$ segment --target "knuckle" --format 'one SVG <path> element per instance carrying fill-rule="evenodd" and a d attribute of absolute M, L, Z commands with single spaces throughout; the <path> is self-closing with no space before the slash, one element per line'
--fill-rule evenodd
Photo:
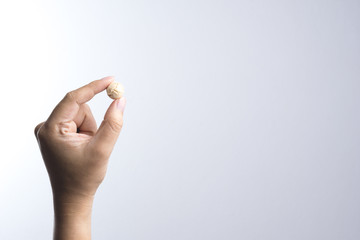
<path fill-rule="evenodd" d="M 35 128 L 35 135 L 38 141 L 49 141 L 52 137 L 53 139 L 53 131 L 51 127 L 45 122 L 40 124 L 37 127 L 38 129 Z"/>
<path fill-rule="evenodd" d="M 104 120 L 104 121 L 106 125 L 107 124 L 113 132 L 118 133 L 121 131 L 123 125 L 123 121 L 122 120 L 112 119 L 108 119 Z"/>
<path fill-rule="evenodd" d="M 36 134 L 37 139 L 40 140 L 45 139 L 47 135 L 47 131 L 43 128 L 45 127 L 40 127 L 40 130 L 39 128 Z"/>
<path fill-rule="evenodd" d="M 76 93 L 73 91 L 68 92 L 65 96 L 65 98 L 70 100 L 71 101 L 75 101 L 76 99 Z"/>
<path fill-rule="evenodd" d="M 91 81 L 93 82 L 88 83 L 88 85 L 91 89 L 92 88 L 96 86 L 96 81 Z"/>
<path fill-rule="evenodd" d="M 34 132 L 36 139 L 38 137 L 38 133 L 42 126 L 43 126 L 44 122 L 40 123 L 34 128 Z"/>
<path fill-rule="evenodd" d="M 34 133 L 37 138 L 37 132 L 38 134 L 39 127 L 38 126 L 40 125 L 37 125 L 34 129 Z"/>

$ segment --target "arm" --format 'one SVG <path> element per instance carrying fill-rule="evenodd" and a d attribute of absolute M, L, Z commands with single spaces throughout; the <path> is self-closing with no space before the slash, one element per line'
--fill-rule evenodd
<path fill-rule="evenodd" d="M 114 100 L 109 107 L 99 128 L 97 128 L 94 118 L 86 102 L 93 98 L 94 95 L 104 90 L 114 80 L 110 76 L 100 80 L 94 81 L 78 89 L 68 93 L 56 107 L 46 121 L 36 126 L 35 133 L 49 176 L 52 188 L 53 196 L 55 221 L 54 230 L 54 240 L 70 240 L 74 239 L 79 240 L 91 239 L 91 214 L 93 201 L 97 188 L 101 183 L 105 176 L 109 157 L 115 144 L 122 127 L 123 112 L 125 107 L 125 98 Z"/>

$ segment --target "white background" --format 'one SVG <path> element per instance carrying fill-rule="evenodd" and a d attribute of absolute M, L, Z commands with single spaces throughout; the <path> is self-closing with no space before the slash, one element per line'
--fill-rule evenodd
<path fill-rule="evenodd" d="M 256 1 L 157 0 L 153 1 L 0 1 L 1 154 L 0 159 L 0 239 L 51 239 L 53 222 L 51 189 L 33 133 L 36 124 L 46 119 L 55 105 L 69 91 L 101 77 L 112 75 L 125 86 L 128 101 L 123 131 L 111 157 L 107 176 L 97 193 L 93 214 L 93 239 L 166 240 L 232 239 L 262 240 L 331 239 L 360 240 L 360 2 L 356 0 Z M 99 124 L 111 100 L 102 92 L 89 103 Z"/>

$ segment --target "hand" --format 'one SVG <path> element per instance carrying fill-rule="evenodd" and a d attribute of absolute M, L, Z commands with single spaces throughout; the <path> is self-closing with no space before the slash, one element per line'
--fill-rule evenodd
<path fill-rule="evenodd" d="M 89 106 L 85 103 L 94 97 L 94 95 L 104 90 L 114 80 L 110 76 L 100 80 L 94 81 L 76 90 L 69 92 L 55 108 L 46 122 L 40 123 L 35 129 L 35 134 L 48 172 L 52 187 L 54 198 L 55 217 L 56 223 L 61 224 L 71 222 L 75 219 L 80 219 L 88 223 L 90 220 L 92 201 L 98 187 L 103 180 L 105 175 L 109 158 L 115 143 L 121 130 L 123 121 L 123 113 L 125 106 L 125 98 L 114 100 L 108 109 L 98 130 Z M 74 217 L 71 219 L 67 218 L 70 214 Z M 72 239 L 67 236 L 62 239 Z M 87 238 L 80 238 L 78 235 L 77 239 L 89 239 Z M 55 237 L 56 235 L 56 225 L 55 227 Z"/>

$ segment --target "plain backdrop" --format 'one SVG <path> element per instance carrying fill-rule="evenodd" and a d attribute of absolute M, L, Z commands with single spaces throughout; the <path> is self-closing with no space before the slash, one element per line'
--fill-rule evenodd
<path fill-rule="evenodd" d="M 49 1 L 13 1 L 0 2 L 1 151 L 0 156 L 0 240 L 32 239 L 51 239 L 53 227 L 52 199 L 49 181 L 33 132 L 35 125 L 46 119 L 54 107 L 66 93 L 93 80 L 112 75 L 125 86 L 128 101 L 123 130 L 111 157 L 107 176 L 97 193 L 93 211 L 93 239 L 162 240 L 320 240 L 360 240 L 360 2 L 356 0 L 246 0 L 216 0 Z M 99 125 L 111 101 L 103 91 L 89 103 Z"/>

